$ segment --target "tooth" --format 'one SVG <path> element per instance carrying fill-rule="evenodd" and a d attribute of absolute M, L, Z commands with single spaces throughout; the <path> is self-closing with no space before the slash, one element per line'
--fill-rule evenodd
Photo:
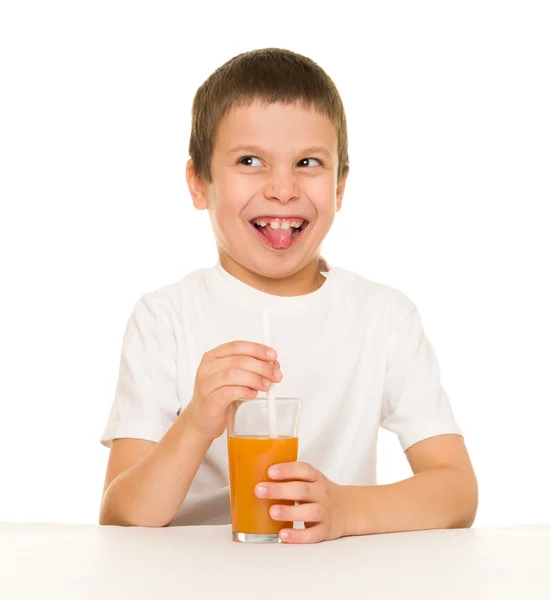
<path fill-rule="evenodd" d="M 285 230 L 289 230 L 291 226 L 289 222 L 284 222 L 282 223 L 281 224 L 281 229 Z"/>
<path fill-rule="evenodd" d="M 265 221 L 260 221 L 259 223 L 261 227 L 265 227 L 267 224 L 267 222 Z"/>
<path fill-rule="evenodd" d="M 272 221 L 270 224 L 271 229 L 273 229 L 275 230 L 280 228 L 280 223 L 276 221 Z"/>

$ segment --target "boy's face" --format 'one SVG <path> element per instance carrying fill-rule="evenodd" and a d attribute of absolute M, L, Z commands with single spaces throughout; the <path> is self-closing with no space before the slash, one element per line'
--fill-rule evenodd
<path fill-rule="evenodd" d="M 341 205 L 345 181 L 337 185 L 338 159 L 336 130 L 329 119 L 314 110 L 309 111 L 300 104 L 286 105 L 279 103 L 267 105 L 257 101 L 249 106 L 232 108 L 220 122 L 215 140 L 211 165 L 212 181 L 207 183 L 193 175 L 192 165 L 188 163 L 188 183 L 197 209 L 208 209 L 223 266 L 231 272 L 245 269 L 252 275 L 280 279 L 292 276 L 318 260 L 321 246 Z"/>

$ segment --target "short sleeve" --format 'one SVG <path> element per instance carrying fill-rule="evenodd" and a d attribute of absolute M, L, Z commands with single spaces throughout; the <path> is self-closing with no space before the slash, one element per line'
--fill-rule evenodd
<path fill-rule="evenodd" d="M 395 313 L 406 312 L 406 316 L 400 317 L 390 336 L 389 343 L 381 425 L 385 429 L 396 433 L 404 451 L 417 442 L 441 434 L 462 434 L 453 414 L 448 397 L 441 384 L 439 366 L 433 349 L 423 330 L 420 314 L 417 309 L 405 295 L 398 292 L 398 308 Z"/>
<path fill-rule="evenodd" d="M 116 390 L 109 417 L 100 441 L 109 448 L 113 439 L 120 438 L 137 438 L 158 442 L 177 418 L 180 406 L 177 390 L 177 348 L 175 332 L 170 315 L 155 298 L 144 296 L 135 306 L 127 324 L 124 334 Z"/>

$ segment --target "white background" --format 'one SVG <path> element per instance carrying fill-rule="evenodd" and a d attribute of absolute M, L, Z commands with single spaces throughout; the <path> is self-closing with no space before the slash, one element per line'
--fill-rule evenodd
<path fill-rule="evenodd" d="M 439 360 L 444 385 L 466 438 L 480 483 L 479 527 L 551 521 L 549 421 L 551 417 L 551 310 L 549 208 L 551 197 L 551 47 L 549 2 L 477 2 L 227 2 L 222 4 L 177 2 L 3 2 L 0 9 L 0 287 L 0 520 L 96 523 L 108 450 L 98 444 L 115 389 L 122 336 L 130 311 L 140 295 L 182 278 L 189 271 L 215 263 L 216 254 L 206 214 L 194 211 L 184 177 L 193 93 L 212 71 L 235 54 L 258 47 L 282 46 L 310 56 L 334 78 L 346 106 L 349 126 L 351 170 L 343 208 L 325 244 L 324 255 L 333 263 L 404 291 L 416 303 Z M 393 481 L 410 474 L 395 437 L 381 432 L 379 481 Z"/>

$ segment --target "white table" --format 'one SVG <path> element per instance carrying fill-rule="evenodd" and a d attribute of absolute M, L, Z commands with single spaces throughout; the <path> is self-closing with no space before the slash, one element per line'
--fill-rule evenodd
<path fill-rule="evenodd" d="M 230 542 L 230 527 L 177 527 L 158 529 L 106 527 L 80 525 L 20 524 L 0 523 L 0 599 L 17 600 L 21 598 L 84 600 L 200 599 L 299 598 L 303 600 L 326 598 L 339 600 L 343 598 L 448 600 L 452 599 L 551 600 L 551 525 L 508 528 L 417 532 L 349 538 L 307 546 L 238 544 Z"/>

